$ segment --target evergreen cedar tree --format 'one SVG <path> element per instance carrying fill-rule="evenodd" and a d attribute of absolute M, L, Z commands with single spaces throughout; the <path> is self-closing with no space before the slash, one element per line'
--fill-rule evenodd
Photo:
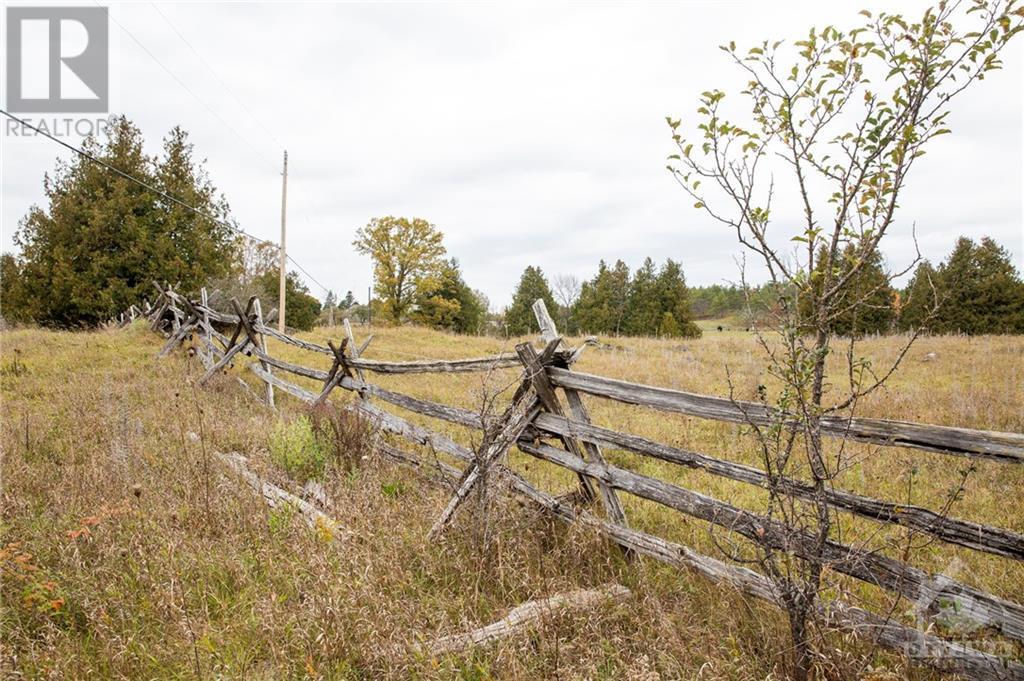
<path fill-rule="evenodd" d="M 692 319 L 687 286 L 680 265 L 670 259 L 659 270 L 649 257 L 634 276 L 630 276 L 629 268 L 620 260 L 611 268 L 602 260 L 594 278 L 582 285 L 579 298 L 569 312 L 569 328 L 562 331 L 568 333 L 619 334 L 676 337 L 699 337 L 701 332 Z M 559 310 L 541 268 L 530 266 L 524 270 L 510 306 L 505 313 L 506 332 L 514 337 L 539 331 L 532 309 L 533 302 L 541 298 L 551 313 Z"/>
<path fill-rule="evenodd" d="M 903 296 L 905 303 L 900 322 L 905 329 L 924 324 L 930 331 L 941 333 L 990 334 L 1024 334 L 1024 283 L 1013 265 L 1009 252 L 987 236 L 978 243 L 962 236 L 956 243 L 950 257 L 936 269 L 926 262 L 922 262 L 917 268 Z M 929 324 L 926 313 L 934 304 L 936 297 L 940 303 L 937 313 Z"/>
<path fill-rule="evenodd" d="M 152 281 L 180 282 L 180 290 L 195 290 L 226 274 L 231 270 L 235 244 L 231 230 L 216 221 L 201 217 L 153 192 L 78 155 L 70 162 L 58 161 L 55 171 L 44 178 L 45 208 L 34 206 L 20 223 L 14 239 L 21 256 L 4 255 L 1 264 L 3 317 L 11 321 L 33 322 L 54 327 L 95 326 L 130 306 L 155 295 Z M 144 153 L 141 131 L 125 117 L 111 119 L 105 142 L 90 138 L 83 143 L 85 150 L 113 166 L 221 221 L 230 222 L 229 206 L 210 181 L 201 162 L 196 161 L 185 131 L 174 127 L 163 141 L 162 154 L 152 158 Z"/>
<path fill-rule="evenodd" d="M 833 334 L 846 337 L 885 333 L 891 330 L 896 318 L 896 293 L 889 283 L 889 277 L 885 271 L 880 253 L 876 249 L 867 256 L 864 264 L 834 302 L 838 313 L 830 322 L 830 329 Z M 824 245 L 819 251 L 815 267 L 811 274 L 809 291 L 812 295 L 800 298 L 801 317 L 813 325 L 816 314 L 811 301 L 819 295 L 823 276 L 823 264 L 828 259 Z M 834 278 L 843 277 L 854 265 L 858 256 L 856 248 L 852 243 L 846 246 L 834 272 Z M 810 326 L 805 332 L 813 333 Z"/>
<path fill-rule="evenodd" d="M 919 263 L 906 287 L 899 293 L 889 285 L 881 256 L 875 251 L 844 295 L 845 307 L 852 308 L 855 301 L 863 303 L 855 309 L 849 309 L 832 322 L 832 332 L 843 336 L 886 333 L 898 328 L 903 330 L 924 329 L 932 333 L 997 334 L 1024 334 L 1024 282 L 1014 267 L 1009 252 L 986 236 L 978 243 L 960 236 L 947 260 L 936 269 L 926 260 Z M 841 263 L 841 269 L 849 264 L 854 257 L 852 248 L 848 248 Z"/>
<path fill-rule="evenodd" d="M 658 270 L 651 258 L 647 258 L 632 277 L 627 266 L 620 260 L 611 268 L 602 260 L 594 278 L 584 283 L 572 314 L 575 325 L 581 333 L 676 337 L 699 337 L 702 331 L 693 321 L 688 288 L 680 264 L 670 259 Z"/>
<path fill-rule="evenodd" d="M 550 312 L 554 313 L 557 309 L 549 284 L 540 267 L 528 266 L 523 272 L 514 294 L 512 303 L 505 313 L 505 320 L 506 332 L 511 336 L 519 336 L 539 332 L 539 328 L 531 307 L 537 299 L 542 299 Z"/>

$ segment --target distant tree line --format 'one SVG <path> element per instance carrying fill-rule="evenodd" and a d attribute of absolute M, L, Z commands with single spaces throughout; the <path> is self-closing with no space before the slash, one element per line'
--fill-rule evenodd
<path fill-rule="evenodd" d="M 892 286 L 881 256 L 875 251 L 844 294 L 846 311 L 832 324 L 832 331 L 839 335 L 884 333 L 922 328 L 934 333 L 992 334 L 1024 333 L 1024 283 L 1007 250 L 988 237 L 983 237 L 978 243 L 967 237 L 960 237 L 948 257 L 937 268 L 926 260 L 919 263 L 907 285 L 902 289 Z M 779 293 L 768 286 L 744 288 L 737 286 L 712 285 L 690 288 L 691 307 L 697 320 L 740 316 L 752 323 L 779 298 Z M 847 248 L 839 262 L 838 275 L 847 270 L 855 257 L 852 248 Z M 819 257 L 812 274 L 811 291 L 816 290 L 816 281 L 820 281 L 823 258 Z"/>
<path fill-rule="evenodd" d="M 1024 333 L 1024 283 L 1013 265 L 1009 252 L 990 238 L 984 236 L 978 244 L 966 237 L 960 237 L 946 260 L 936 268 L 926 260 L 919 263 L 906 287 L 901 290 L 893 287 L 880 254 L 875 250 L 842 294 L 838 302 L 841 312 L 832 323 L 832 332 L 843 336 L 887 333 L 898 330 L 922 329 L 932 333 L 996 334 Z M 852 247 L 848 247 L 839 261 L 836 274 L 842 276 L 857 257 Z M 811 274 L 810 290 L 815 291 L 821 274 L 820 264 Z"/>
<path fill-rule="evenodd" d="M 708 286 L 696 286 L 690 288 L 691 308 L 696 319 L 714 319 L 721 318 L 742 313 L 747 307 L 747 294 L 742 287 L 731 285 L 722 285 L 716 284 Z"/>
<path fill-rule="evenodd" d="M 141 131 L 125 117 L 112 119 L 104 140 L 87 139 L 83 146 L 94 156 L 159 191 L 153 191 L 80 156 L 59 164 L 43 181 L 47 206 L 32 206 L 13 236 L 20 253 L 0 256 L 0 312 L 5 320 L 68 328 L 97 325 L 129 306 L 155 296 L 152 281 L 175 283 L 184 291 L 218 287 L 227 299 L 260 295 L 266 312 L 279 305 L 277 246 L 235 235 L 228 203 L 213 185 L 182 128 L 171 129 L 158 156 L 145 155 Z M 539 267 L 526 267 L 504 315 L 490 315 L 487 297 L 467 284 L 457 260 L 447 256 L 442 232 L 426 220 L 387 216 L 373 219 L 356 234 L 355 247 L 374 262 L 374 298 L 360 305 L 350 290 L 341 301 L 331 291 L 322 306 L 293 271 L 286 278 L 287 324 L 300 330 L 350 317 L 359 321 L 410 322 L 459 333 L 503 332 L 521 336 L 537 330 L 531 304 L 542 298 L 564 333 L 677 337 L 698 337 L 701 331 L 692 320 L 746 315 L 768 309 L 784 296 L 768 287 L 711 286 L 688 288 L 680 264 L 670 259 L 659 267 L 648 257 L 634 273 L 621 259 L 612 266 L 601 260 L 595 275 L 585 282 L 564 274 L 549 281 Z M 880 333 L 922 327 L 938 333 L 1024 333 L 1024 285 L 1006 250 L 987 237 L 978 243 L 962 237 L 948 258 L 937 267 L 924 260 L 903 291 L 892 288 L 881 256 L 875 253 L 844 292 L 849 311 L 836 317 L 832 330 L 839 335 Z M 835 266 L 840 274 L 855 258 L 851 250 Z M 823 273 L 819 265 L 811 271 L 811 292 Z M 193 212 L 164 195 L 175 197 L 199 210 Z"/>
<path fill-rule="evenodd" d="M 701 330 L 693 321 L 688 290 L 681 266 L 670 258 L 659 269 L 650 257 L 633 274 L 621 259 L 610 267 L 602 260 L 594 277 L 580 284 L 572 277 L 556 277 L 555 283 L 558 294 L 557 302 L 548 281 L 539 267 L 529 266 L 524 271 L 503 320 L 508 335 L 522 335 L 539 331 L 531 308 L 535 300 L 542 299 L 549 311 L 561 318 L 561 330 L 566 333 L 676 337 L 700 337 Z"/>

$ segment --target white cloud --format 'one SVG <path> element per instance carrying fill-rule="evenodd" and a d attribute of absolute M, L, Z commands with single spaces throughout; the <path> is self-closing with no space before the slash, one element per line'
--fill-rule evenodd
<path fill-rule="evenodd" d="M 365 296 L 371 268 L 350 246 L 353 232 L 374 215 L 399 214 L 426 217 L 445 231 L 450 253 L 460 259 L 468 281 L 500 305 L 507 302 L 523 267 L 533 263 L 548 271 L 590 276 L 601 258 L 638 265 L 644 256 L 681 259 L 691 284 L 737 279 L 735 258 L 740 252 L 733 235 L 699 213 L 663 169 L 671 148 L 664 115 L 690 115 L 700 92 L 710 87 L 741 87 L 744 81 L 716 46 L 734 39 L 740 44 L 802 35 L 810 25 L 854 23 L 860 4 L 730 2 L 634 5 L 486 5 L 160 4 L 160 8 L 245 105 L 241 107 L 150 5 L 116 5 L 111 14 L 196 94 L 194 98 L 115 24 L 110 30 L 119 47 L 114 74 L 118 108 L 143 128 L 153 154 L 169 128 L 178 123 L 188 130 L 216 185 L 225 192 L 241 225 L 261 238 L 278 238 L 280 205 L 279 140 L 289 149 L 289 252 L 319 280 L 339 292 Z M 957 100 L 951 120 L 955 134 L 939 139 L 916 169 L 902 203 L 900 228 L 887 242 L 886 254 L 895 265 L 912 254 L 909 225 L 914 221 L 924 255 L 939 261 L 959 234 L 991 235 L 1012 250 L 1019 265 L 1024 263 L 1021 205 L 1022 103 L 1022 50 L 1019 44 L 1005 55 L 1006 67 Z M 41 180 L 61 151 L 49 141 L 4 137 L 1 248 L 11 250 L 14 226 L 32 203 L 42 202 Z M 791 201 L 781 201 L 781 216 L 796 215 Z"/>

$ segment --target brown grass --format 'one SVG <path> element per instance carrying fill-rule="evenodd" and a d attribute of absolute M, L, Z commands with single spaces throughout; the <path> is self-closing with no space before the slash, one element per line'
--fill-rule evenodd
<path fill-rule="evenodd" d="M 236 678 L 704 678 L 757 679 L 782 673 L 786 631 L 777 613 L 697 578 L 645 561 L 626 564 L 598 538 L 551 522 L 501 496 L 494 503 L 491 542 L 479 542 L 471 508 L 461 513 L 451 536 L 439 547 L 424 539 L 446 493 L 362 450 L 353 455 L 348 425 L 323 450 L 322 482 L 334 502 L 334 515 L 359 538 L 333 543 L 286 512 L 273 511 L 215 463 L 213 451 L 241 451 L 278 484 L 296 490 L 302 485 L 272 463 L 282 427 L 307 413 L 295 400 L 279 394 L 280 413 L 270 412 L 228 375 L 202 390 L 193 386 L 200 367 L 181 353 L 157 362 L 161 339 L 140 325 L 126 330 L 75 334 L 20 329 L 0 335 L 0 384 L 3 400 L 0 578 L 0 672 L 38 678 L 217 676 Z M 860 414 L 1001 430 L 1024 431 L 1024 338 L 926 338 L 888 388 L 861 405 Z M 750 397 L 762 378 L 753 341 L 745 334 L 711 332 L 701 341 L 610 340 L 609 347 L 589 349 L 578 370 L 700 392 L 725 394 L 727 365 L 739 397 Z M 628 585 L 636 596 L 622 605 L 557 618 L 526 637 L 438 660 L 406 653 L 403 643 L 461 631 L 499 618 L 518 603 L 573 587 L 591 587 L 611 580 Z M 941 503 L 963 461 L 942 455 L 856 446 L 863 461 L 841 481 L 849 489 L 931 506 Z M 749 436 L 740 428 L 588 400 L 595 422 L 736 460 L 757 463 Z M 1024 531 L 1020 468 L 982 463 L 952 514 Z M 390 359 L 475 357 L 511 349 L 512 342 L 451 336 L 426 330 L 377 328 L 367 356 Z M 1012 598 L 1024 592 L 1024 569 L 1010 562 L 934 544 L 915 553 L 914 563 L 940 571 L 955 557 L 963 563 L 958 578 Z M 515 381 L 515 371 L 491 375 L 375 377 L 383 385 L 426 398 L 477 409 L 484 396 Z M 827 648 L 837 648 L 821 676 L 896 678 L 909 673 L 900 659 L 835 634 Z M 666 478 L 755 510 L 764 502 L 755 489 L 611 451 L 615 463 Z M 630 523 L 713 553 L 707 526 L 627 497 Z M 512 464 L 552 492 L 572 488 L 572 477 L 517 453 Z M 271 354 L 327 369 L 327 359 L 271 342 Z M 898 347 L 892 338 L 866 342 L 867 353 L 880 363 Z M 877 527 L 844 521 L 844 538 L 855 541 Z M 434 422 L 429 425 L 469 444 L 479 435 Z M 841 582 L 857 598 L 883 604 L 882 595 Z M 321 329 L 308 336 L 319 341 L 341 337 L 340 329 Z M 900 538 L 894 529 L 871 541 L 882 543 Z M 336 427 L 318 416 L 321 434 Z"/>

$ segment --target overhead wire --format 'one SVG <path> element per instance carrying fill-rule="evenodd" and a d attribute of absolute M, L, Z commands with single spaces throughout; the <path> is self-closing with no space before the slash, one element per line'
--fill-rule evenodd
<path fill-rule="evenodd" d="M 235 93 L 232 89 L 195 47 L 163 12 L 155 2 L 149 2 L 151 6 L 178 37 L 193 53 L 224 89 L 235 101 L 280 148 L 284 149 L 284 145 L 274 134 Z M 122 29 L 166 71 L 212 113 L 227 127 L 231 127 L 163 64 L 126 28 L 115 20 Z M 286 253 L 286 258 L 303 274 L 326 292 L 332 291 L 317 280 L 291 256 Z M 233 127 L 233 132 L 249 146 L 253 148 Z M 268 158 L 260 154 L 264 159 Z"/>
<path fill-rule="evenodd" d="M 277 146 L 283 149 L 285 146 L 274 134 L 236 94 L 228 84 L 168 17 L 163 12 L 155 2 L 149 2 L 151 6 L 178 37 L 192 52 L 225 90 L 235 101 L 257 124 Z"/>
<path fill-rule="evenodd" d="M 125 26 L 108 12 L 108 17 L 141 49 L 176 82 L 198 102 L 214 117 L 259 157 L 276 169 L 276 163 L 267 156 L 238 132 L 235 126 L 231 125 L 200 97 L 180 78 L 168 67 Z"/>
<path fill-rule="evenodd" d="M 258 238 L 231 224 L 204 213 L 175 197 L 169 195 L 87 153 L 81 149 L 70 145 L 4 110 L 0 111 L 25 126 L 90 160 L 206 218 L 221 224 L 238 233 L 259 243 L 267 244 L 279 249 L 279 245 L 271 241 Z M 215 118 L 254 153 L 269 164 L 280 175 L 276 163 L 253 145 L 221 116 L 168 67 L 131 31 L 108 12 L 108 16 L 124 33 L 176 82 L 209 112 Z M 177 35 L 196 55 L 220 83 L 239 104 L 276 143 L 283 147 L 280 142 L 242 101 L 237 97 L 209 64 L 155 4 L 150 2 L 153 7 Z M 285 252 L 286 260 L 326 293 L 332 290 L 321 283 L 293 257 Z M 93 0 L 97 5 L 99 0 Z"/>

